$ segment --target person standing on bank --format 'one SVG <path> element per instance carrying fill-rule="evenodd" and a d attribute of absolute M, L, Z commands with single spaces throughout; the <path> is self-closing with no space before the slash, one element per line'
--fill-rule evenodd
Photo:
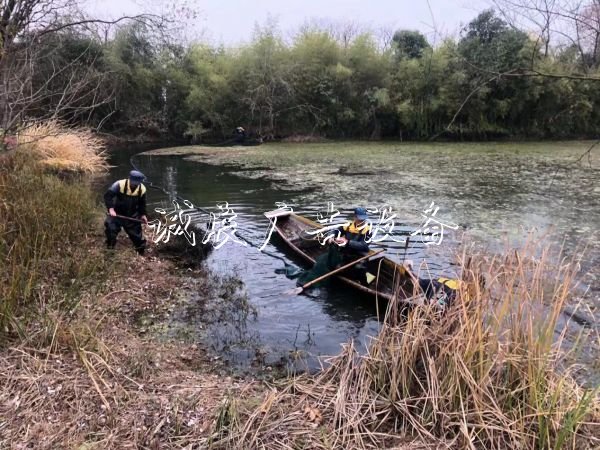
<path fill-rule="evenodd" d="M 146 241 L 143 237 L 141 223 L 148 223 L 146 212 L 146 188 L 142 183 L 145 177 L 142 173 L 136 170 L 132 170 L 128 178 L 117 181 L 111 185 L 104 195 L 104 199 L 108 214 L 105 223 L 106 244 L 108 249 L 114 249 L 117 241 L 117 237 L 122 227 L 131 240 L 136 251 L 143 256 L 146 246 Z M 131 218 L 137 220 L 128 220 L 127 217 Z"/>

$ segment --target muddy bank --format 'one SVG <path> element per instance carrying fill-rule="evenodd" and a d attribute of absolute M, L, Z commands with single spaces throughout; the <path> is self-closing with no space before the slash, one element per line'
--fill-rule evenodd
<path fill-rule="evenodd" d="M 95 230 L 83 243 L 92 257 L 105 260 L 108 273 L 98 276 L 98 285 L 89 286 L 71 311 L 51 310 L 28 323 L 24 339 L 15 338 L 0 351 L 0 377 L 3 381 L 0 390 L 0 447 L 48 449 L 65 448 L 174 448 L 185 442 L 205 442 L 216 429 L 224 399 L 233 396 L 251 399 L 263 390 L 262 383 L 252 376 L 236 376 L 214 353 L 182 335 L 168 332 L 174 311 L 194 309 L 199 314 L 214 315 L 216 304 L 230 308 L 235 307 L 236 292 L 231 280 L 220 280 L 199 268 L 182 267 L 171 252 L 169 260 L 153 246 L 144 258 L 136 256 L 125 236 L 120 237 L 116 252 L 107 252 L 101 248 L 102 234 Z M 96 230 L 102 230 L 99 218 Z"/>

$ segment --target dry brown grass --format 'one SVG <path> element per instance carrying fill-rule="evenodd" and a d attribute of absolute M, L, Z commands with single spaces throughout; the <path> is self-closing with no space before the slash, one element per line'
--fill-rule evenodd
<path fill-rule="evenodd" d="M 173 289 L 182 281 L 158 260 L 145 259 L 143 265 L 129 253 L 108 261 L 97 245 L 103 240 L 97 233 L 86 242 L 94 213 L 91 193 L 38 170 L 16 159 L 0 170 L 0 213 L 0 260 L 5 266 L 0 323 L 19 331 L 9 334 L 0 355 L 0 448 L 60 449 L 65 448 L 196 448 L 287 449 L 463 448 L 510 449 L 586 449 L 600 446 L 600 410 L 597 392 L 583 389 L 573 380 L 562 345 L 565 331 L 556 327 L 564 305 L 571 300 L 576 279 L 576 262 L 552 258 L 549 251 L 535 246 L 497 258 L 479 258 L 477 263 L 462 265 L 467 282 L 485 272 L 489 288 L 460 291 L 456 305 L 444 315 L 432 308 L 416 308 L 403 317 L 392 303 L 381 331 L 365 355 L 359 356 L 350 342 L 321 374 L 294 378 L 256 401 L 257 384 L 240 384 L 203 370 L 203 352 L 185 344 L 156 342 L 137 333 L 130 320 L 141 311 L 170 307 Z M 84 284 L 93 279 L 100 285 L 107 270 L 116 267 L 128 274 L 93 290 Z M 65 205 L 76 206 L 78 220 L 65 214 Z M 201 283 L 193 288 L 204 293 L 207 287 Z"/>
<path fill-rule="evenodd" d="M 414 308 L 404 320 L 398 321 L 398 305 L 390 305 L 384 326 L 364 356 L 359 356 L 352 343 L 345 345 L 342 354 L 332 359 L 327 369 L 315 376 L 301 376 L 272 391 L 257 408 L 238 411 L 238 417 L 212 435 L 217 448 L 314 449 L 373 449 L 401 447 L 408 436 L 443 447 L 477 449 L 591 449 L 600 446 L 600 403 L 597 391 L 585 390 L 574 381 L 562 350 L 564 330 L 557 329 L 558 316 L 573 294 L 576 270 L 576 262 L 552 259 L 548 250 L 531 245 L 521 252 L 510 252 L 505 257 L 481 258 L 476 270 L 464 270 L 464 279 L 475 280 L 477 274 L 486 273 L 488 289 L 471 288 L 471 296 L 461 290 L 456 305 L 443 315 L 433 307 Z"/>
<path fill-rule="evenodd" d="M 221 402 L 228 394 L 245 397 L 256 396 L 261 387 L 259 383 L 237 381 L 220 373 L 221 368 L 200 348 L 192 344 L 158 340 L 139 332 L 134 319 L 139 315 L 159 317 L 172 308 L 175 300 L 186 295 L 177 289 L 183 282 L 174 265 L 152 257 L 140 260 L 124 241 L 117 254 L 110 256 L 112 263 L 119 268 L 102 287 L 100 294 L 94 291 L 83 293 L 76 310 L 49 309 L 38 321 L 28 320 L 25 338 L 11 342 L 0 353 L 0 448 L 14 449 L 29 448 L 53 450 L 58 449 L 139 449 L 179 448 L 205 440 L 214 426 Z M 205 289 L 206 280 L 200 276 L 196 283 L 186 280 L 187 290 Z M 96 249 L 95 258 L 104 258 L 102 249 Z M 82 244 L 91 248 L 93 242 Z"/>
<path fill-rule="evenodd" d="M 0 376 L 3 380 L 0 396 L 0 447 L 48 449 L 79 448 L 84 444 L 97 449 L 150 448 L 177 448 L 180 443 L 192 443 L 205 436 L 213 426 L 215 410 L 228 389 L 235 391 L 252 390 L 251 384 L 240 385 L 216 374 L 201 373 L 186 366 L 180 355 L 194 356 L 194 348 L 145 342 L 138 337 L 113 329 L 111 341 L 105 341 L 106 348 L 94 351 L 84 347 L 78 348 L 76 360 L 64 347 L 55 350 L 14 347 L 4 352 L 0 360 Z M 125 347 L 117 339 L 128 343 Z M 110 350 L 111 355 L 102 354 Z"/>
<path fill-rule="evenodd" d="M 5 333 L 18 332 L 22 325 L 17 317 L 27 310 L 34 313 L 48 303 L 56 301 L 66 304 L 65 296 L 76 302 L 77 288 L 85 285 L 99 268 L 96 259 L 87 257 L 87 249 L 81 248 L 80 241 L 88 234 L 92 220 L 98 214 L 97 201 L 83 173 L 94 173 L 105 169 L 107 165 L 101 142 L 88 131 L 67 129 L 54 122 L 26 127 L 19 137 L 19 144 L 16 151 L 5 154 L 0 161 L 0 267 L 4 269 L 0 273 L 0 343 Z M 69 174 L 68 180 L 57 177 L 54 173 Z"/>
<path fill-rule="evenodd" d="M 18 149 L 30 155 L 39 160 L 41 164 L 52 170 L 59 172 L 98 173 L 108 168 L 103 140 L 87 129 L 76 129 L 66 127 L 55 121 L 37 123 L 25 126 L 18 136 Z"/>

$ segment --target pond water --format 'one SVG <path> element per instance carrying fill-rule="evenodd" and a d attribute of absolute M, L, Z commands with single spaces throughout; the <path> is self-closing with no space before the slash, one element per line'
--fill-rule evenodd
<path fill-rule="evenodd" d="M 586 247 L 582 257 L 583 281 L 588 288 L 587 302 L 592 313 L 600 306 L 598 279 L 600 271 L 600 151 L 594 149 L 589 160 L 575 161 L 591 146 L 590 142 L 451 144 L 340 142 L 323 144 L 270 144 L 257 147 L 216 148 L 184 147 L 157 150 L 135 155 L 133 161 L 154 183 L 200 207 L 216 212 L 217 202 L 227 202 L 237 215 L 238 234 L 258 247 L 263 243 L 269 224 L 262 213 L 276 208 L 276 202 L 285 202 L 296 211 L 315 220 L 317 212 L 325 212 L 330 201 L 347 219 L 356 204 L 372 208 L 390 205 L 397 214 L 396 228 L 404 231 L 418 229 L 424 221 L 422 213 L 433 201 L 439 209 L 437 216 L 441 221 L 458 225 L 456 232 L 446 227 L 442 245 L 425 245 L 417 239 L 405 249 L 403 243 L 384 241 L 388 256 L 401 261 L 405 256 L 417 265 L 424 263 L 434 275 L 454 275 L 453 255 L 466 237 L 498 251 L 508 237 L 516 245 L 531 228 L 548 235 L 549 242 L 564 243 L 567 253 L 575 253 Z M 380 327 L 374 300 L 338 286 L 317 289 L 306 295 L 286 298 L 278 294 L 295 286 L 295 282 L 275 273 L 284 263 L 261 252 L 255 247 L 229 243 L 211 253 L 205 265 L 216 273 L 237 276 L 243 281 L 242 290 L 258 313 L 246 321 L 243 333 L 234 332 L 225 323 L 208 332 L 211 345 L 234 365 L 246 366 L 260 355 L 264 364 L 273 364 L 299 354 L 310 369 L 317 367 L 317 356 L 338 354 L 341 344 L 353 338 L 364 347 Z M 131 152 L 114 152 L 115 176 L 128 170 Z M 158 191 L 150 190 L 152 206 L 168 206 L 169 198 Z M 287 259 L 291 256 L 273 239 L 266 248 L 271 253 Z"/>

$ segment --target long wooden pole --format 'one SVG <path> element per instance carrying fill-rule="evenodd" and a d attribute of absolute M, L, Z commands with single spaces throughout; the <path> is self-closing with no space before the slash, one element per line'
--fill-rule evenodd
<path fill-rule="evenodd" d="M 409 245 L 409 241 L 410 237 L 409 235 L 406 239 L 405 243 L 403 256 L 402 263 L 403 265 L 406 258 L 407 249 Z"/>
<path fill-rule="evenodd" d="M 142 220 L 126 216 L 119 215 L 111 216 L 112 217 L 114 217 L 140 223 L 144 224 L 147 223 Z"/>
<path fill-rule="evenodd" d="M 299 294 L 305 289 L 329 277 L 349 268 L 354 265 L 362 261 L 372 257 L 385 251 L 385 249 L 382 249 L 364 256 L 356 260 L 323 275 L 313 280 L 294 290 L 292 294 Z"/>

